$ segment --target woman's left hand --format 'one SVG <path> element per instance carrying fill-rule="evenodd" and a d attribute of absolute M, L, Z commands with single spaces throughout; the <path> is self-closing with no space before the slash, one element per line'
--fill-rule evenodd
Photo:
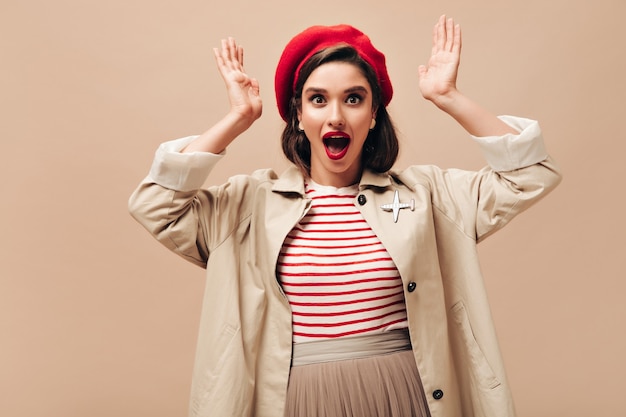
<path fill-rule="evenodd" d="M 442 15 L 433 29 L 433 43 L 431 56 L 427 65 L 420 65 L 418 69 L 419 81 L 419 87 L 423 97 L 437 104 L 440 100 L 444 99 L 452 93 L 456 92 L 456 82 L 461 50 L 461 32 L 460 25 L 454 23 L 453 19 Z"/>

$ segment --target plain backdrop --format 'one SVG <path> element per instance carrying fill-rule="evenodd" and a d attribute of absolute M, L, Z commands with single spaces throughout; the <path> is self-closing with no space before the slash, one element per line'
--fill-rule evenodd
<path fill-rule="evenodd" d="M 233 36 L 246 48 L 246 70 L 260 80 L 265 115 L 228 149 L 229 156 L 217 167 L 210 181 L 221 184 L 230 175 L 265 167 L 286 168 L 278 140 L 282 125 L 274 102 L 273 75 L 281 50 L 291 37 L 309 25 L 350 23 L 367 33 L 385 54 L 396 93 L 389 109 L 401 132 L 402 148 L 398 167 L 419 163 L 478 170 L 484 163 L 479 151 L 454 121 L 421 98 L 417 85 L 417 66 L 429 58 L 432 25 L 443 12 L 460 22 L 465 36 L 458 88 L 493 111 L 539 119 L 548 148 L 563 169 L 564 181 L 554 193 L 480 245 L 481 258 L 496 324 L 519 414 L 523 417 L 625 416 L 624 376 L 626 372 L 625 233 L 624 221 L 626 56 L 623 22 L 626 12 L 625 0 L 492 0 L 398 1 L 344 0 L 288 1 L 132 0 L 0 0 L 0 220 L 0 415 L 10 417 L 169 417 L 186 415 L 204 272 L 158 245 L 127 213 L 127 198 L 147 172 L 159 142 L 201 132 L 227 112 L 227 97 L 211 52 L 222 37 Z"/>

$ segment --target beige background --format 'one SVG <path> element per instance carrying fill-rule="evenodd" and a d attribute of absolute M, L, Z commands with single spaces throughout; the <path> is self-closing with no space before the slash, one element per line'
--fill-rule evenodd
<path fill-rule="evenodd" d="M 128 195 L 147 172 L 156 146 L 164 140 L 201 132 L 227 110 L 226 96 L 210 52 L 223 36 L 234 35 L 246 48 L 247 70 L 260 79 L 265 106 L 263 119 L 231 146 L 228 159 L 215 171 L 214 182 L 261 167 L 285 168 L 277 141 L 282 126 L 273 99 L 273 71 L 282 48 L 289 38 L 309 25 L 348 22 L 364 30 L 387 56 L 396 92 L 390 110 L 402 133 L 401 167 L 413 162 L 476 169 L 483 163 L 477 148 L 454 122 L 419 97 L 416 79 L 416 66 L 428 60 L 431 26 L 442 12 L 453 16 L 462 24 L 465 39 L 459 88 L 494 111 L 540 119 L 549 149 L 564 170 L 565 180 L 551 196 L 480 246 L 489 293 L 520 417 L 626 416 L 624 386 L 626 341 L 624 187 L 626 38 L 623 27 L 625 0 L 544 0 L 406 1 L 336 0 L 297 1 L 121 0 L 0 1 L 1 226 L 0 257 L 0 415 L 15 417 L 185 416 L 204 272 L 163 249 L 126 213 Z"/>

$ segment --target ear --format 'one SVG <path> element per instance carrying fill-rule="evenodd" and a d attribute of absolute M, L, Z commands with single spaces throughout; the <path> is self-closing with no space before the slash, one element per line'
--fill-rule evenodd
<path fill-rule="evenodd" d="M 372 109 L 372 119 L 370 125 L 370 130 L 373 130 L 376 125 L 376 119 L 377 111 L 377 107 Z"/>
<path fill-rule="evenodd" d="M 302 124 L 302 115 L 300 110 L 298 110 L 297 115 L 298 123 L 299 121 L 297 129 L 301 132 L 305 130 L 303 129 Z"/>

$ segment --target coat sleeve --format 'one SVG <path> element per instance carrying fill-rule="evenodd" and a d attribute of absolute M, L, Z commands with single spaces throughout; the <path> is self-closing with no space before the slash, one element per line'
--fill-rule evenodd
<path fill-rule="evenodd" d="M 438 171 L 432 170 L 433 205 L 447 217 L 458 224 L 466 234 L 477 241 L 481 241 L 505 225 L 518 214 L 525 210 L 545 196 L 557 186 L 561 180 L 560 170 L 546 151 L 540 127 L 536 121 L 510 116 L 501 116 L 502 120 L 518 130 L 519 134 L 510 134 L 494 137 L 471 137 L 479 144 L 488 164 L 484 169 L 474 172 L 454 169 Z"/>
<path fill-rule="evenodd" d="M 168 248 L 194 264 L 205 267 L 211 248 L 216 246 L 228 236 L 245 216 L 245 204 L 232 204 L 234 199 L 241 201 L 241 187 L 226 184 L 220 187 L 201 188 L 212 169 L 222 156 L 203 152 L 183 153 L 178 152 L 195 137 L 188 137 L 161 144 L 158 148 L 149 174 L 132 194 L 128 203 L 130 214 L 160 242 Z"/>

